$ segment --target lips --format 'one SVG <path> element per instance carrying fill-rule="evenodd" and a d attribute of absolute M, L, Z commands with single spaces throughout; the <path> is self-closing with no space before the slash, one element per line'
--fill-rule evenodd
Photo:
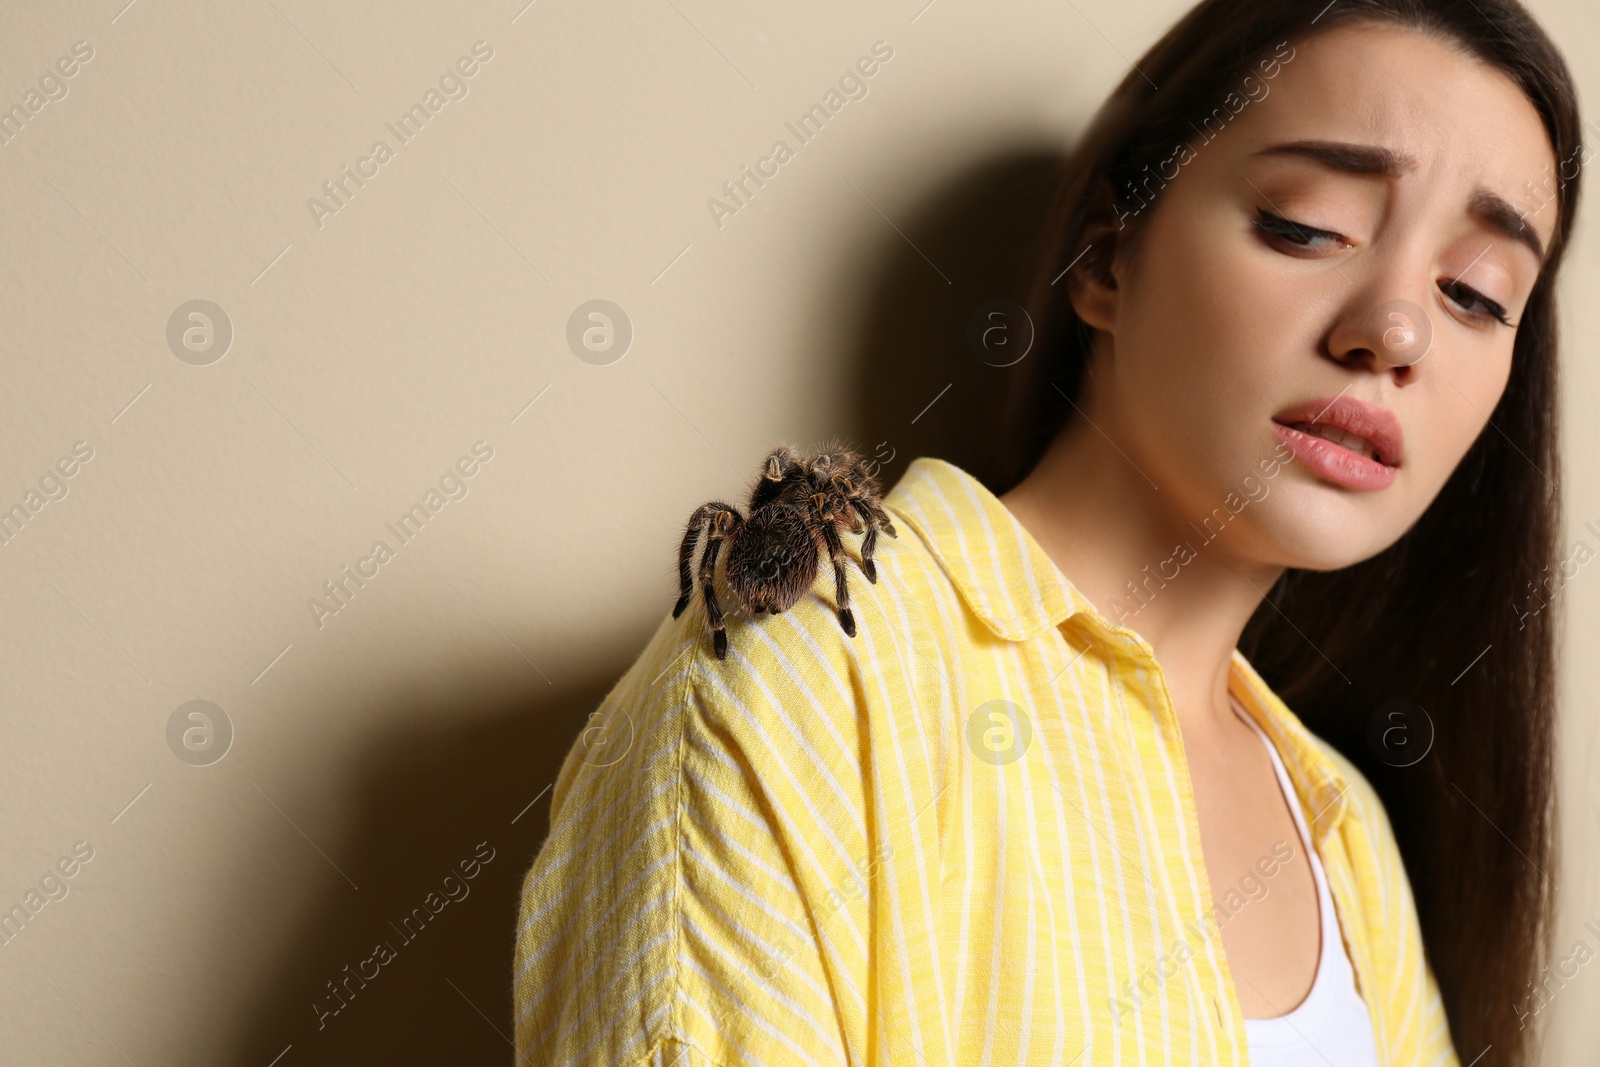
<path fill-rule="evenodd" d="M 1273 416 L 1273 421 L 1283 426 L 1325 439 L 1360 456 L 1371 459 L 1388 468 L 1400 468 L 1404 449 L 1404 435 L 1397 418 L 1388 410 L 1348 396 L 1317 398 L 1286 408 Z"/>

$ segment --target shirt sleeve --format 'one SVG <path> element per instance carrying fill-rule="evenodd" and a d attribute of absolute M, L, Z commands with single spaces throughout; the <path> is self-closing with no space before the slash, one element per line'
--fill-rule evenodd
<path fill-rule="evenodd" d="M 673 658 L 665 623 L 591 716 L 561 765 L 550 804 L 550 829 L 522 883 L 514 956 L 515 1047 L 519 1064 L 630 1064 L 647 1062 L 673 1030 L 677 836 L 678 763 L 681 747 L 670 737 L 687 699 L 694 657 Z"/>
<path fill-rule="evenodd" d="M 812 626 L 839 626 L 832 616 L 800 608 L 740 628 L 723 661 L 712 655 L 702 620 L 692 612 L 662 622 L 643 654 L 611 692 L 562 765 L 551 804 L 551 829 L 522 884 L 515 948 L 514 996 L 518 1063 L 580 1065 L 879 1064 L 890 1014 L 868 1008 L 885 990 L 877 967 L 910 965 L 885 886 L 905 877 L 917 830 L 903 816 L 893 830 L 870 820 L 874 737 L 858 707 L 852 658 L 838 634 L 816 641 Z"/>

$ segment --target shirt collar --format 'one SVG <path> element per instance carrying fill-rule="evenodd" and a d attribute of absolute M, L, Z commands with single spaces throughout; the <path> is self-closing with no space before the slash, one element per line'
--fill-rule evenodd
<path fill-rule="evenodd" d="M 1154 663 L 1153 649 L 1136 630 L 1110 622 L 1065 575 L 1008 507 L 974 476 L 946 460 L 926 456 L 914 458 L 883 502 L 921 537 L 970 610 L 995 635 L 1007 641 L 1026 641 L 1076 616 L 1112 647 L 1131 645 Z M 1317 847 L 1341 820 L 1349 804 L 1347 778 L 1324 747 L 1264 681 L 1238 649 L 1233 651 L 1229 688 L 1277 747 L 1305 812 Z"/>
<path fill-rule="evenodd" d="M 883 502 L 918 532 L 969 608 L 993 633 L 1006 640 L 1024 641 L 1082 611 L 1101 618 L 1091 602 L 1068 579 L 1001 500 L 972 475 L 945 460 L 927 456 L 915 458 Z"/>

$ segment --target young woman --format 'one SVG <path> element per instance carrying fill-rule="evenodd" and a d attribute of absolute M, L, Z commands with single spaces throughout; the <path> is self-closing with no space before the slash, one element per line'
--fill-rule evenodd
<path fill-rule="evenodd" d="M 1529 591 L 1560 563 L 1554 279 L 1571 230 L 1584 151 L 1571 83 L 1558 53 L 1521 7 L 1507 0 L 1205 0 L 1137 61 L 1066 163 L 1027 301 L 1041 344 L 1016 367 L 994 487 L 938 458 L 916 458 L 882 502 L 895 535 L 876 538 L 874 565 L 837 583 L 825 565 L 812 593 L 781 614 L 729 613 L 720 657 L 700 606 L 667 617 L 565 762 L 552 797 L 551 832 L 525 879 L 516 941 L 516 1049 L 523 1062 L 575 1064 L 1503 1064 L 1531 1062 L 1530 985 L 1540 977 L 1552 908 L 1554 611 Z"/>

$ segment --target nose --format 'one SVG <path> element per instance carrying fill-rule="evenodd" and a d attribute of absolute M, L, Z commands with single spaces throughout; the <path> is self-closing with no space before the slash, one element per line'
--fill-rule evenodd
<path fill-rule="evenodd" d="M 1364 296 L 1350 302 L 1329 337 L 1329 354 L 1341 363 L 1360 369 L 1393 374 L 1397 382 L 1403 384 L 1415 379 L 1432 348 L 1434 337 L 1433 322 L 1425 309 L 1414 300 L 1401 296 L 1380 299 Z"/>

